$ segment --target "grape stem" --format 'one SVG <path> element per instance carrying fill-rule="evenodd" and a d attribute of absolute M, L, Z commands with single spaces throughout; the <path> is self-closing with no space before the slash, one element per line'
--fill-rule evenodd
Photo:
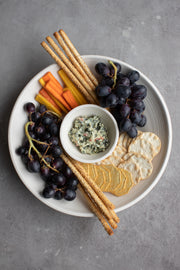
<path fill-rule="evenodd" d="M 113 89 L 116 85 L 117 75 L 117 68 L 115 64 L 110 60 L 108 61 L 110 65 L 111 64 L 113 66 L 114 70 L 114 76 L 113 77 L 114 83 L 112 87 Z"/>
<path fill-rule="evenodd" d="M 33 149 L 37 154 L 40 160 L 44 162 L 47 167 L 56 172 L 59 173 L 59 171 L 54 168 L 44 159 L 44 155 L 41 154 L 35 146 L 33 142 L 33 141 L 39 144 L 44 144 L 49 146 L 49 144 L 42 142 L 32 138 L 29 133 L 28 130 L 29 125 L 34 124 L 32 123 L 34 122 L 30 121 L 25 124 L 25 132 L 26 136 L 28 139 L 30 145 L 29 147 L 28 156 L 31 160 L 32 159 L 31 154 L 31 149 Z"/>

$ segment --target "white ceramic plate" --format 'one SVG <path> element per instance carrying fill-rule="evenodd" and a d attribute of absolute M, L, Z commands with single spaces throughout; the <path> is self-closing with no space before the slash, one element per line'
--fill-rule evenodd
<path fill-rule="evenodd" d="M 81 194 L 78 192 L 77 197 L 74 201 L 68 202 L 64 200 L 58 201 L 54 199 L 44 199 L 40 194 L 45 184 L 38 174 L 29 173 L 26 169 L 19 156 L 14 151 L 21 145 L 24 135 L 24 125 L 27 120 L 27 116 L 23 109 L 24 104 L 30 101 L 36 103 L 34 99 L 35 96 L 41 88 L 37 80 L 42 77 L 47 71 L 51 71 L 56 78 L 62 83 L 57 73 L 59 68 L 56 64 L 52 64 L 40 72 L 27 84 L 18 97 L 11 114 L 9 125 L 8 135 L 9 149 L 12 161 L 19 177 L 25 185 L 34 195 L 38 199 L 50 207 L 58 211 L 71 215 L 85 217 L 91 217 L 93 216 Z M 146 131 L 150 131 L 155 133 L 160 137 L 162 145 L 160 153 L 153 159 L 153 167 L 154 167 L 152 175 L 146 180 L 142 181 L 133 188 L 132 188 L 128 194 L 121 197 L 116 197 L 107 193 L 107 197 L 115 204 L 115 211 L 119 212 L 135 204 L 148 194 L 157 183 L 161 177 L 167 165 L 171 151 L 172 141 L 172 128 L 169 113 L 167 107 L 163 98 L 153 83 L 143 74 L 139 70 L 141 78 L 137 83 L 146 85 L 148 90 L 148 94 L 145 100 L 146 107 L 145 114 L 147 117 L 147 125 L 141 130 Z M 102 56 L 87 55 L 83 57 L 86 62 L 95 75 L 94 65 L 98 62 L 107 62 L 108 59 L 120 63 L 122 67 L 122 72 L 126 72 L 133 69 L 137 69 L 127 64 L 116 59 Z"/>

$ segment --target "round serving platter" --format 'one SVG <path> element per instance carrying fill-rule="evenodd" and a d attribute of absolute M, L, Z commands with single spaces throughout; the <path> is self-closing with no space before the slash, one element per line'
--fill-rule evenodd
<path fill-rule="evenodd" d="M 101 62 L 105 63 L 109 60 L 120 63 L 122 67 L 122 72 L 125 73 L 131 70 L 137 70 L 140 74 L 140 79 L 137 83 L 147 86 L 148 92 L 145 102 L 146 107 L 145 112 L 147 119 L 147 123 L 145 127 L 140 130 L 153 132 L 159 136 L 161 140 L 161 151 L 153 160 L 153 171 L 151 175 L 148 179 L 142 181 L 132 188 L 129 193 L 121 197 L 117 197 L 111 194 L 107 193 L 107 197 L 115 204 L 115 212 L 117 213 L 135 204 L 147 195 L 159 181 L 165 170 L 169 159 L 172 145 L 172 128 L 171 121 L 168 109 L 164 99 L 154 84 L 142 73 L 136 68 L 131 66 L 126 63 L 110 57 L 94 55 L 85 55 L 83 58 L 93 73 L 96 75 L 94 67 L 96 63 Z M 34 99 L 35 95 L 37 94 L 41 87 L 38 81 L 46 72 L 50 71 L 63 86 L 63 84 L 57 72 L 59 68 L 56 64 L 52 64 L 41 71 L 31 79 L 21 92 L 15 103 L 10 117 L 8 133 L 8 139 L 10 155 L 15 169 L 20 179 L 33 195 L 42 202 L 52 208 L 60 212 L 74 216 L 89 217 L 93 217 L 94 215 L 88 207 L 86 202 L 80 192 L 77 192 L 77 197 L 74 201 L 70 202 L 64 200 L 58 201 L 54 199 L 45 199 L 41 196 L 41 192 L 45 184 L 38 174 L 33 173 L 29 173 L 22 162 L 20 157 L 16 153 L 16 149 L 21 145 L 24 135 L 24 126 L 27 120 L 27 116 L 23 108 L 25 103 L 30 102 L 37 103 Z"/>

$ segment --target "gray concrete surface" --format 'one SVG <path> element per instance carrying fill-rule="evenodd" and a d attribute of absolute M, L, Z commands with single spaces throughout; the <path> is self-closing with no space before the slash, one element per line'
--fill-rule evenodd
<path fill-rule="evenodd" d="M 179 119 L 180 111 L 180 93 L 179 89 L 180 81 L 179 69 L 180 65 L 180 0 L 151 0 L 116 0 L 110 1 L 76 0 L 31 0 L 0 0 L 0 147 L 0 269 L 5 270 L 67 270 L 71 269 L 78 270 L 117 269 L 128 270 L 180 270 L 180 202 L 179 198 L 180 184 L 180 170 L 179 161 L 180 145 L 179 141 L 180 123 Z M 28 81 L 41 69 L 52 63 L 52 61 L 39 45 L 46 35 L 50 35 L 61 27 L 67 32 L 78 48 L 81 54 L 95 54 L 106 55 L 121 59 L 135 66 L 145 73 L 156 85 L 166 100 L 172 119 L 174 133 L 172 154 L 167 168 L 159 183 L 148 196 L 134 206 L 119 214 L 121 222 L 114 236 L 110 238 L 104 232 L 97 218 L 88 219 L 69 216 L 58 213 L 39 202 L 25 187 L 19 179 L 14 169 L 9 156 L 7 141 L 7 130 L 10 113 L 17 96 Z"/>

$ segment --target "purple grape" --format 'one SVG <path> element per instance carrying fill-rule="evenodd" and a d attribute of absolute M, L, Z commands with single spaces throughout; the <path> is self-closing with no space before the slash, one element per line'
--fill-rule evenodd
<path fill-rule="evenodd" d="M 66 166 L 63 171 L 64 175 L 68 178 L 72 176 L 72 174 L 73 174 L 71 169 L 67 166 Z"/>
<path fill-rule="evenodd" d="M 30 116 L 30 120 L 34 122 L 35 123 L 37 123 L 38 120 L 40 120 L 41 114 L 38 112 L 32 112 Z"/>
<path fill-rule="evenodd" d="M 144 111 L 145 107 L 145 105 L 143 101 L 139 98 L 138 99 L 134 99 L 130 100 L 130 106 L 134 109 L 140 112 Z"/>
<path fill-rule="evenodd" d="M 121 105 L 119 113 L 121 118 L 127 118 L 131 111 L 131 109 L 129 105 L 128 104 L 124 104 L 122 105 Z"/>
<path fill-rule="evenodd" d="M 45 134 L 46 130 L 44 126 L 40 125 L 36 127 L 35 128 L 35 132 L 38 137 L 41 137 Z"/>
<path fill-rule="evenodd" d="M 52 145 L 49 150 L 49 151 L 54 157 L 58 157 L 62 154 L 62 150 L 60 146 L 56 145 L 58 146 L 55 145 Z"/>
<path fill-rule="evenodd" d="M 54 195 L 54 199 L 59 200 L 61 200 L 63 197 L 63 193 L 59 190 L 57 190 Z"/>
<path fill-rule="evenodd" d="M 127 133 L 129 136 L 129 137 L 134 138 L 136 137 L 138 133 L 136 127 L 134 126 L 132 126 L 131 129 L 128 130 Z"/>
<path fill-rule="evenodd" d="M 109 108 L 116 106 L 118 103 L 118 99 L 116 95 L 114 94 L 109 94 L 111 95 L 107 96 L 106 101 L 106 107 L 111 107 Z"/>
<path fill-rule="evenodd" d="M 103 97 L 108 96 L 111 92 L 111 87 L 110 87 L 106 85 L 104 86 L 99 86 L 96 88 L 96 92 L 99 97 Z"/>
<path fill-rule="evenodd" d="M 145 115 L 143 113 L 141 116 L 141 119 L 139 123 L 138 122 L 138 126 L 143 127 L 146 125 L 147 120 Z"/>
<path fill-rule="evenodd" d="M 62 186 L 61 187 L 65 185 L 66 183 L 66 178 L 63 173 L 59 173 L 52 176 L 52 182 L 58 185 L 58 186 Z"/>
<path fill-rule="evenodd" d="M 46 166 L 42 166 L 40 169 L 40 172 L 42 179 L 47 180 L 51 175 L 50 169 Z"/>
<path fill-rule="evenodd" d="M 46 198 L 52 198 L 54 196 L 55 192 L 54 188 L 50 186 L 46 186 L 48 187 L 45 187 L 42 193 L 43 197 Z"/>
<path fill-rule="evenodd" d="M 147 95 L 147 88 L 143 85 L 136 85 L 132 87 L 132 92 L 131 97 L 133 98 L 137 98 L 144 99 Z"/>
<path fill-rule="evenodd" d="M 132 71 L 128 73 L 128 77 L 130 81 L 131 84 L 133 84 L 137 81 L 139 80 L 140 76 L 139 72 L 135 70 Z"/>
<path fill-rule="evenodd" d="M 118 98 L 128 98 L 131 94 L 131 88 L 125 85 L 118 85 L 114 91 Z"/>
<path fill-rule="evenodd" d="M 52 122 L 49 126 L 49 131 L 52 136 L 57 136 L 59 131 L 58 125 L 57 124 L 53 122 L 53 124 Z"/>
<path fill-rule="evenodd" d="M 108 77 L 110 74 L 110 70 L 108 66 L 106 64 L 102 63 L 98 63 L 95 65 L 95 69 L 98 74 L 103 76 L 104 77 Z"/>
<path fill-rule="evenodd" d="M 53 117 L 52 116 L 48 114 L 44 114 L 44 115 L 41 120 L 41 123 L 46 126 L 47 125 L 51 125 L 49 124 L 53 123 Z"/>
<path fill-rule="evenodd" d="M 25 104 L 24 106 L 25 112 L 26 110 L 29 114 L 35 112 L 35 105 L 33 103 L 29 102 Z"/>
<path fill-rule="evenodd" d="M 51 165 L 52 165 L 52 167 L 58 170 L 58 169 L 62 169 L 64 164 L 64 162 L 62 158 L 60 157 L 58 157 L 54 159 Z"/>
<path fill-rule="evenodd" d="M 48 186 L 52 187 L 52 189 L 56 190 L 58 188 L 56 184 L 51 181 L 53 180 L 49 179 L 46 181 L 46 187 L 48 187 Z"/>
<path fill-rule="evenodd" d="M 126 75 L 122 73 L 117 73 L 117 84 L 122 78 L 126 77 Z"/>
<path fill-rule="evenodd" d="M 52 145 L 58 145 L 59 144 L 59 140 L 58 137 L 52 136 L 54 137 L 49 138 L 48 143 Z"/>
<path fill-rule="evenodd" d="M 132 122 L 133 123 L 138 124 L 139 123 L 141 119 L 141 115 L 138 111 L 134 110 L 130 113 L 129 119 L 130 118 Z"/>
<path fill-rule="evenodd" d="M 27 165 L 29 172 L 40 172 L 40 164 L 38 160 L 29 160 L 27 164 Z"/>
<path fill-rule="evenodd" d="M 128 86 L 130 86 L 130 81 L 128 77 L 123 77 L 118 80 L 118 84 Z"/>
<path fill-rule="evenodd" d="M 20 156 L 24 155 L 26 152 L 26 148 L 23 146 L 21 146 L 16 149 L 16 154 Z"/>
<path fill-rule="evenodd" d="M 41 114 L 45 112 L 46 110 L 47 112 L 47 109 L 45 105 L 41 104 L 39 107 L 39 111 Z"/>
<path fill-rule="evenodd" d="M 68 189 L 75 190 L 77 189 L 78 182 L 79 182 L 77 178 L 75 177 L 70 177 L 72 178 L 68 179 L 67 185 Z"/>
<path fill-rule="evenodd" d="M 103 78 L 101 81 L 100 85 L 102 86 L 106 86 L 104 85 L 112 87 L 114 83 L 114 79 L 111 77 L 106 77 L 108 78 Z"/>
<path fill-rule="evenodd" d="M 67 189 L 64 194 L 64 199 L 70 201 L 74 200 L 76 197 L 76 192 L 74 190 L 68 189 Z"/>
<path fill-rule="evenodd" d="M 126 132 L 132 128 L 132 123 L 130 119 L 129 118 L 125 118 L 122 122 L 121 120 L 120 126 L 119 126 L 121 131 L 125 131 Z"/>

